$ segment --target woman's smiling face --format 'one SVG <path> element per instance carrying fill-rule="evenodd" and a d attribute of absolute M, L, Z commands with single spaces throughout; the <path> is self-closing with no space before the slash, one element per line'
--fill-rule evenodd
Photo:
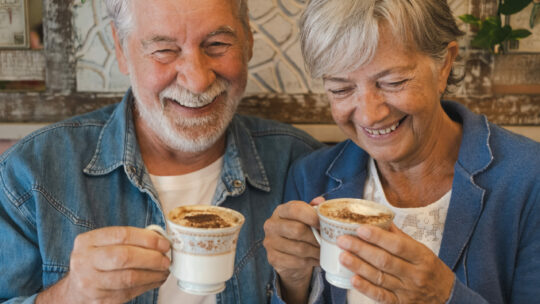
<path fill-rule="evenodd" d="M 445 88 L 453 59 L 449 55 L 444 63 L 437 63 L 430 57 L 398 43 L 389 29 L 383 23 L 380 27 L 378 50 L 372 60 L 356 70 L 347 73 L 323 76 L 324 86 L 330 101 L 333 118 L 342 131 L 353 141 L 378 161 L 397 163 L 412 161 L 423 158 L 429 151 L 428 147 L 438 135 L 437 127 L 445 115 L 440 103 L 440 97 Z"/>

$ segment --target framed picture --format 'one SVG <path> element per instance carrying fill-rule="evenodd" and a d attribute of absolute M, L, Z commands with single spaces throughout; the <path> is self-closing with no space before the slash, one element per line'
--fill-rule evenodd
<path fill-rule="evenodd" d="M 0 0 L 0 48 L 29 48 L 29 43 L 28 8 L 27 0 Z"/>

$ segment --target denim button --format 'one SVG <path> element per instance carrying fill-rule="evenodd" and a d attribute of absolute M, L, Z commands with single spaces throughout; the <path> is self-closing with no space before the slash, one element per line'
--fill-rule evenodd
<path fill-rule="evenodd" d="M 130 174 L 134 174 L 136 173 L 136 169 L 132 166 L 128 166 L 127 169 L 127 173 Z"/>
<path fill-rule="evenodd" d="M 234 180 L 233 182 L 233 186 L 236 188 L 238 188 L 242 187 L 243 183 L 241 180 Z"/>

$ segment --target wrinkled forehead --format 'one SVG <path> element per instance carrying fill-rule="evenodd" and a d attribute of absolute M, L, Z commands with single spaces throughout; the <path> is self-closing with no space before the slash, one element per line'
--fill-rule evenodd
<path fill-rule="evenodd" d="M 213 19 L 229 19 L 232 17 L 238 19 L 237 1 L 233 0 L 143 0 L 133 0 L 128 1 L 130 10 L 134 18 L 136 23 L 142 24 L 146 26 L 152 23 L 167 23 L 174 24 L 175 21 L 190 20 L 201 23 L 205 23 Z"/>
<path fill-rule="evenodd" d="M 196 43 L 211 33 L 224 28 L 228 29 L 240 38 L 242 37 L 242 24 L 234 12 L 234 1 L 224 0 L 134 0 L 131 5 L 133 21 L 131 33 L 140 39 L 148 39 L 154 36 L 161 36 L 172 37 L 180 43 L 191 41 Z"/>

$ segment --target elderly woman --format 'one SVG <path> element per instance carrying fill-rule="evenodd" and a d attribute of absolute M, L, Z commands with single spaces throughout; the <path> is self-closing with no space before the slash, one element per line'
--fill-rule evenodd
<path fill-rule="evenodd" d="M 319 301 L 337 303 L 428 303 L 532 303 L 540 298 L 540 144 L 500 128 L 455 102 L 440 100 L 448 85 L 457 82 L 451 70 L 458 52 L 457 38 L 462 35 L 446 2 L 441 0 L 365 0 L 361 1 L 313 0 L 308 5 L 301 23 L 302 48 L 307 66 L 314 77 L 322 77 L 334 120 L 349 139 L 337 145 L 315 152 L 298 162 L 290 170 L 285 199 L 289 202 L 278 207 L 265 225 L 267 257 L 277 272 L 275 300 L 296 303 Z M 396 214 L 393 226 L 387 231 L 369 225 L 358 228 L 356 236 L 341 236 L 337 244 L 344 250 L 339 261 L 355 274 L 351 280 L 354 290 L 344 290 L 328 285 L 319 267 L 319 247 L 309 227 L 319 227 L 316 212 L 306 202 L 321 202 L 320 196 L 326 199 L 341 197 L 365 198 L 390 207 Z"/>

